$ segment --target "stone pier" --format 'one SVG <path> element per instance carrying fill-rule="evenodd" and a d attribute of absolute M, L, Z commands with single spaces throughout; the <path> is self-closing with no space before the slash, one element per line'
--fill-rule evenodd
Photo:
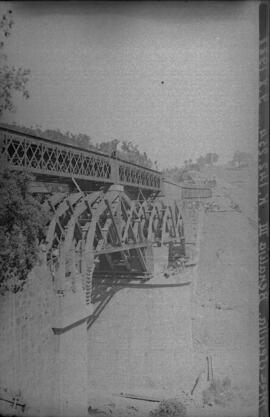
<path fill-rule="evenodd" d="M 106 394 L 126 392 L 138 395 L 157 395 L 166 397 L 179 394 L 180 390 L 190 388 L 192 384 L 192 361 L 191 292 L 192 273 L 188 272 L 180 276 L 176 276 L 165 279 L 160 272 L 168 260 L 168 248 L 154 248 L 155 266 L 155 277 L 145 284 L 137 285 L 128 285 L 116 293 L 96 320 L 88 330 L 88 348 L 89 394 L 90 398 L 94 391 L 98 391 L 105 396 Z"/>
<path fill-rule="evenodd" d="M 0 336 L 1 344 L 0 367 L 0 415 L 16 415 L 22 411 L 19 405 L 15 408 L 5 400 L 12 401 L 15 396 L 20 404 L 25 404 L 24 416 L 59 417 L 85 417 L 87 413 L 87 393 L 88 373 L 87 362 L 88 358 L 87 345 L 87 326 L 84 318 L 93 311 L 85 306 L 85 295 L 83 291 L 69 292 L 64 296 L 57 295 L 54 288 L 51 275 L 47 267 L 43 266 L 32 271 L 22 292 L 1 296 L 0 309 Z"/>

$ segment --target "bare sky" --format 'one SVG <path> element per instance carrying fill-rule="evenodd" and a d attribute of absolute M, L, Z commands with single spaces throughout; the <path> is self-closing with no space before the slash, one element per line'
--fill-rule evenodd
<path fill-rule="evenodd" d="M 0 11 L 13 8 L 15 24 L 12 35 L 7 41 L 5 49 L 10 63 L 31 69 L 31 78 L 29 83 L 30 99 L 26 101 L 16 96 L 17 111 L 13 114 L 5 114 L 3 120 L 29 126 L 39 125 L 43 128 L 58 128 L 63 131 L 87 133 L 96 142 L 113 139 L 132 140 L 154 160 L 158 161 L 160 168 L 182 164 L 185 159 L 195 159 L 201 154 L 211 151 L 217 152 L 223 161 L 231 157 L 236 148 L 257 154 L 258 84 L 258 1 L 224 2 L 135 2 L 0 2 Z"/>

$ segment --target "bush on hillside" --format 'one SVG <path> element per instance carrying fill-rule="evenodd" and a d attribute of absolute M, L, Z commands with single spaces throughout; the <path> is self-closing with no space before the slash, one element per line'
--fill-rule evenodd
<path fill-rule="evenodd" d="M 149 417 L 186 417 L 187 415 L 187 411 L 185 405 L 183 404 L 179 401 L 175 399 L 171 399 L 169 400 L 165 400 L 161 401 L 157 409 L 153 411 L 150 412 Z"/>
<path fill-rule="evenodd" d="M 25 173 L 15 172 L 5 169 L 0 175 L 0 293 L 3 294 L 7 291 L 16 292 L 20 290 L 25 282 L 28 274 L 37 261 L 39 252 L 39 243 L 44 236 L 45 230 L 45 226 L 48 221 L 48 216 L 39 202 L 34 199 L 32 195 L 28 193 L 27 189 L 31 176 Z"/>
<path fill-rule="evenodd" d="M 212 381 L 210 385 L 207 389 L 203 391 L 203 403 L 207 405 L 212 405 L 216 404 L 218 405 L 225 406 L 234 399 L 234 396 L 232 388 L 230 379 L 227 377 L 222 380 L 221 380 L 217 378 Z"/>

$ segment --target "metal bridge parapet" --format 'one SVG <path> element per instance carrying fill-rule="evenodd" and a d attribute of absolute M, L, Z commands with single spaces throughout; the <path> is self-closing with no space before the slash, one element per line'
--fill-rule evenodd
<path fill-rule="evenodd" d="M 212 190 L 210 187 L 204 186 L 181 186 L 182 192 L 182 198 L 183 200 L 196 199 L 205 199 L 212 198 Z"/>
<path fill-rule="evenodd" d="M 161 173 L 141 166 L 91 150 L 83 149 L 72 145 L 60 143 L 52 140 L 42 138 L 32 135 L 15 131 L 11 129 L 0 127 L 0 143 L 1 161 L 12 169 L 29 171 L 35 174 L 77 178 L 79 179 L 105 183 L 114 183 L 129 186 L 159 191 L 162 185 L 162 178 Z"/>
<path fill-rule="evenodd" d="M 119 183 L 123 185 L 136 185 L 143 188 L 155 189 L 156 190 L 161 190 L 162 184 L 162 176 L 159 172 L 146 168 L 144 168 L 134 164 L 131 164 L 122 160 L 117 160 L 118 166 L 119 179 Z"/>

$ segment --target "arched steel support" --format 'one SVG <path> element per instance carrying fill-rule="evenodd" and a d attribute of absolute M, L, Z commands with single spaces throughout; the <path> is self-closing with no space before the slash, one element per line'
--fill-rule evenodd
<path fill-rule="evenodd" d="M 75 193 L 62 198 L 58 198 L 56 204 L 48 203 L 52 208 L 53 215 L 47 231 L 47 260 L 52 267 L 58 290 L 63 291 L 68 287 L 75 288 L 79 279 L 86 293 L 86 304 L 91 303 L 93 276 L 102 278 L 106 277 L 117 278 L 121 277 L 126 278 L 131 276 L 137 279 L 149 279 L 153 271 L 153 264 L 152 245 L 164 245 L 170 242 L 181 243 L 184 238 L 183 220 L 179 206 L 174 202 L 170 203 L 161 199 L 131 200 L 123 191 L 112 188 L 105 192 L 101 191 L 89 193 Z"/>

